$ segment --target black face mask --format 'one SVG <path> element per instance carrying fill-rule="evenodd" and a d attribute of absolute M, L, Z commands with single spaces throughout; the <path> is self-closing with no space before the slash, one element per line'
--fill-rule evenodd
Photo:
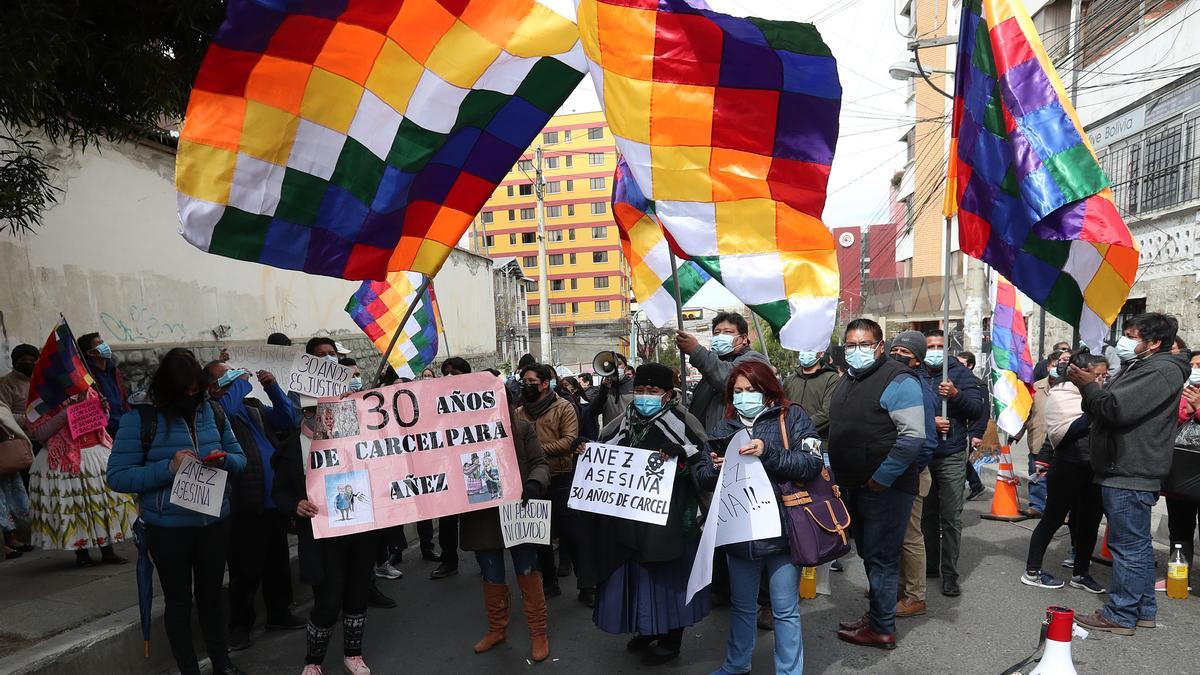
<path fill-rule="evenodd" d="M 888 357 L 905 367 L 911 367 L 909 362 L 911 358 L 898 354 L 892 354 Z"/>
<path fill-rule="evenodd" d="M 23 363 L 21 364 L 14 364 L 13 367 L 14 370 L 21 373 L 27 377 L 31 377 L 35 364 L 27 364 Z"/>
<path fill-rule="evenodd" d="M 532 402 L 538 400 L 541 396 L 541 392 L 538 384 L 524 383 L 521 386 L 521 394 L 523 399 L 528 402 Z"/>

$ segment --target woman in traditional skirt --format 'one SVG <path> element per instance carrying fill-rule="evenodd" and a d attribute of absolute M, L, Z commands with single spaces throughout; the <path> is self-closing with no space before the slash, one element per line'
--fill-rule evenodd
<path fill-rule="evenodd" d="M 4 559 L 18 558 L 23 552 L 33 550 L 34 547 L 19 541 L 16 537 L 16 531 L 20 525 L 30 522 L 31 518 L 30 504 L 26 489 L 19 472 L 0 475 L 0 528 L 4 536 Z M 0 438 L 13 438 L 28 445 L 29 440 L 6 403 L 0 400 Z"/>
<path fill-rule="evenodd" d="M 574 513 L 581 536 L 579 570 L 581 586 L 597 586 L 597 602 L 592 619 L 603 632 L 633 635 L 626 648 L 632 652 L 642 652 L 644 665 L 661 665 L 679 656 L 684 628 L 703 620 L 710 608 L 707 592 L 697 594 L 689 604 L 686 599 L 686 588 L 700 538 L 698 511 L 699 495 L 691 472 L 700 458 L 707 439 L 700 422 L 689 414 L 679 401 L 672 371 L 662 364 L 650 363 L 637 367 L 634 379 L 634 399 L 627 411 L 599 432 L 603 443 L 659 451 L 649 469 L 662 471 L 662 479 L 675 481 L 666 525 L 659 525 L 578 511 Z M 666 464 L 670 457 L 679 460 L 674 468 Z"/>
<path fill-rule="evenodd" d="M 76 566 L 87 567 L 96 564 L 88 552 L 92 546 L 101 548 L 101 562 L 122 565 L 126 560 L 116 555 L 111 545 L 124 541 L 131 534 L 132 526 L 137 517 L 137 508 L 131 496 L 113 491 L 106 484 L 105 477 L 113 439 L 103 427 L 73 439 L 67 421 L 67 408 L 85 399 L 104 401 L 92 387 L 83 395 L 74 397 L 57 410 L 38 418 L 30 423 L 34 435 L 46 448 L 36 456 L 30 472 L 29 491 L 33 509 L 32 545 L 49 550 L 70 550 L 76 552 Z"/>

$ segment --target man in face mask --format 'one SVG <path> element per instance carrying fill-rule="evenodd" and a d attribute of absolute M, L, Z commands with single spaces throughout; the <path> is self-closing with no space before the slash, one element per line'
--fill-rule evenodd
<path fill-rule="evenodd" d="M 784 390 L 791 401 L 800 405 L 809 415 L 822 440 L 828 439 L 829 415 L 829 405 L 834 390 L 840 378 L 835 368 L 825 361 L 825 352 L 801 351 L 798 355 L 798 366 L 795 372 L 788 376 L 783 383 Z"/>
<path fill-rule="evenodd" d="M 1156 617 L 1155 566 L 1151 532 L 1151 511 L 1172 464 L 1180 395 L 1191 373 L 1187 355 L 1169 353 L 1179 327 L 1176 318 L 1156 312 L 1136 316 L 1123 326 L 1123 335 L 1116 346 L 1123 368 L 1101 388 L 1096 374 L 1071 364 L 1066 377 L 1079 388 L 1082 396 L 1081 409 L 1090 417 L 1090 460 L 1108 524 L 1108 542 L 1114 558 L 1108 600 L 1103 608 L 1087 616 L 1076 612 L 1076 621 L 1087 628 L 1131 636 L 1137 628 L 1154 628 Z"/>
<path fill-rule="evenodd" d="M 307 622 L 291 612 L 292 594 L 287 532 L 291 514 L 279 512 L 272 498 L 274 475 L 272 459 L 277 452 L 286 451 L 284 443 L 299 443 L 292 431 L 298 423 L 297 412 L 272 373 L 262 370 L 255 374 L 270 400 L 270 406 L 251 396 L 250 373 L 216 360 L 204 367 L 209 379 L 209 397 L 224 409 L 233 431 L 246 456 L 246 466 L 242 473 L 230 477 L 230 551 L 229 562 L 230 649 L 235 652 L 251 646 L 250 636 L 256 620 L 255 597 L 261 584 L 268 628 L 301 629 Z"/>
<path fill-rule="evenodd" d="M 915 465 L 927 440 L 925 403 L 921 383 L 908 367 L 884 356 L 882 327 L 868 319 L 856 319 L 848 324 L 844 342 L 849 371 L 840 381 L 832 397 L 828 445 L 830 465 L 850 513 L 858 552 L 865 562 L 870 589 L 870 610 L 860 618 L 839 623 L 838 638 L 854 644 L 890 649 L 896 646 L 895 623 L 901 546 L 919 484 L 919 471 Z"/>
<path fill-rule="evenodd" d="M 40 355 L 39 349 L 30 344 L 20 344 L 13 349 L 11 356 L 13 370 L 0 378 L 0 400 L 4 401 L 11 410 L 17 422 L 27 434 L 33 433 L 28 426 L 25 414 L 27 403 L 30 380 L 34 367 Z"/>
<path fill-rule="evenodd" d="M 77 338 L 77 347 L 85 359 L 89 370 L 96 382 L 96 386 L 100 394 L 107 400 L 109 416 L 107 430 L 110 435 L 114 435 L 119 424 L 120 417 L 131 409 L 128 404 L 128 393 L 122 372 L 116 365 L 111 347 L 96 333 L 88 333 Z"/>
<path fill-rule="evenodd" d="M 339 359 L 339 364 L 351 368 L 353 372 L 349 385 L 349 390 L 352 392 L 362 391 L 364 386 L 361 371 L 358 367 L 355 359 L 348 357 L 343 357 Z"/>
<path fill-rule="evenodd" d="M 734 312 L 720 312 L 712 320 L 712 333 L 711 348 L 702 347 L 696 337 L 683 331 L 677 331 L 676 344 L 688 357 L 689 364 L 701 373 L 702 378 L 693 391 L 688 408 L 689 412 L 703 423 L 705 429 L 712 429 L 722 418 L 725 410 L 724 391 L 729 376 L 736 364 L 748 359 L 754 359 L 767 363 L 766 357 L 750 348 L 747 320 L 742 315 Z"/>
<path fill-rule="evenodd" d="M 574 405 L 550 391 L 550 382 L 554 377 L 553 368 L 544 364 L 534 364 L 522 370 L 520 392 L 522 404 L 515 413 L 533 426 L 550 465 L 551 478 L 548 496 L 551 502 L 551 537 L 559 537 L 559 552 L 573 558 L 575 547 L 570 531 L 566 528 L 567 505 L 572 479 L 574 445 L 579 436 L 579 424 Z M 539 546 L 539 565 L 542 572 L 542 583 L 547 596 L 561 596 L 552 546 Z M 590 589 L 580 589 L 580 600 L 589 600 Z"/>

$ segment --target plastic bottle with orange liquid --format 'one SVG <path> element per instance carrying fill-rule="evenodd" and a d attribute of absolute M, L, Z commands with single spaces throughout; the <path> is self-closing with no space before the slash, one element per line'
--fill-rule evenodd
<path fill-rule="evenodd" d="M 1178 599 L 1186 599 L 1188 594 L 1189 569 L 1180 543 L 1175 543 L 1172 548 L 1172 552 L 1167 564 L 1167 583 L 1166 593 L 1169 598 Z"/>
<path fill-rule="evenodd" d="M 801 569 L 801 577 L 799 591 L 799 597 L 803 599 L 811 599 L 816 597 L 816 568 L 806 566 Z"/>

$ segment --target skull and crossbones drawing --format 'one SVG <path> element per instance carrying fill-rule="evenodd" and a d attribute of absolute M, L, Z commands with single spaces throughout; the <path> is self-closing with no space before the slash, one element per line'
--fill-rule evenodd
<path fill-rule="evenodd" d="M 645 474 L 648 477 L 652 477 L 660 479 L 664 478 L 665 474 L 664 464 L 665 460 L 661 454 L 655 453 L 648 456 Z"/>

